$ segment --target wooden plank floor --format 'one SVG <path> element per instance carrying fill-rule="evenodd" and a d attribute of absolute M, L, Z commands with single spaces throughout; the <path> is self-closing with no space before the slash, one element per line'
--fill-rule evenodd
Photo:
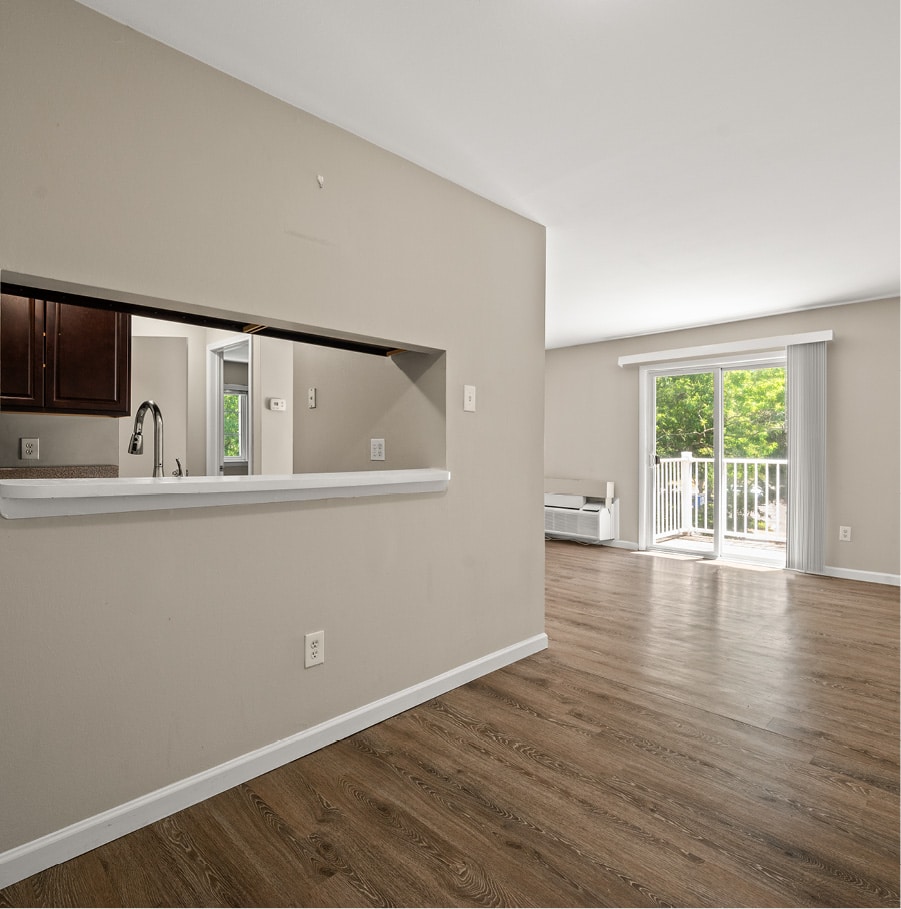
<path fill-rule="evenodd" d="M 897 906 L 899 902 L 899 605 L 897 588 L 556 542 L 547 545 L 547 625 L 551 648 L 368 730 L 0 892 L 0 906 L 184 905 L 449 906 Z"/>

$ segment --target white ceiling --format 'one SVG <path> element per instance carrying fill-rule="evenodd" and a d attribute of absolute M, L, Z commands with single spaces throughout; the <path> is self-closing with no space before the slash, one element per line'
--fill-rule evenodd
<path fill-rule="evenodd" d="M 899 294 L 899 5 L 897 0 L 79 0 L 86 5 L 547 226 L 547 344 L 552 347 Z"/>

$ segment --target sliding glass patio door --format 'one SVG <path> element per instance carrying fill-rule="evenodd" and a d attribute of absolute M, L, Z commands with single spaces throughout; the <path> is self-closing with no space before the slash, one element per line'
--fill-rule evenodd
<path fill-rule="evenodd" d="M 711 558 L 724 556 L 784 565 L 787 479 L 784 356 L 770 354 L 755 359 L 646 368 L 643 375 L 641 548 L 661 549 Z"/>
<path fill-rule="evenodd" d="M 717 423 L 717 376 L 715 371 L 695 372 L 671 372 L 654 375 L 654 433 L 652 482 L 653 546 L 711 557 L 718 556 L 716 503 L 718 499 L 716 479 L 719 467 L 716 456 L 722 428 Z"/>
<path fill-rule="evenodd" d="M 785 566 L 788 475 L 785 393 L 786 375 L 784 363 L 765 367 L 723 369 L 723 417 L 724 513 L 721 552 L 722 556 Z"/>

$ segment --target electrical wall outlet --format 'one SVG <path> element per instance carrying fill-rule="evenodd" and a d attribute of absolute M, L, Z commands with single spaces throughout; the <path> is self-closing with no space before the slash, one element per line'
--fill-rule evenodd
<path fill-rule="evenodd" d="M 852 538 L 851 532 L 852 530 L 850 526 L 839 526 L 839 541 L 844 542 L 851 542 Z"/>
<path fill-rule="evenodd" d="M 39 439 L 35 438 L 20 438 L 20 459 L 34 459 L 36 460 L 40 458 L 39 449 Z"/>
<path fill-rule="evenodd" d="M 324 663 L 324 630 L 319 631 L 306 634 L 304 638 L 304 667 L 309 668 L 319 664 Z"/>
<path fill-rule="evenodd" d="M 385 439 L 371 439 L 370 461 L 384 461 L 386 458 Z"/>

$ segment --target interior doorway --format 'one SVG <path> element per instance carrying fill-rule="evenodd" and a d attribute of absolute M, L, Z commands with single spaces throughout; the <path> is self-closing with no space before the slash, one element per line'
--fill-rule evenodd
<path fill-rule="evenodd" d="M 242 338 L 207 345 L 207 476 L 233 475 L 249 475 L 253 473 L 253 451 L 252 338 Z"/>
<path fill-rule="evenodd" d="M 787 440 L 785 416 L 785 354 L 778 353 L 750 359 L 652 367 L 643 369 L 643 408 L 641 548 L 674 551 L 709 558 L 723 557 L 780 566 L 785 564 L 787 493 Z"/>

